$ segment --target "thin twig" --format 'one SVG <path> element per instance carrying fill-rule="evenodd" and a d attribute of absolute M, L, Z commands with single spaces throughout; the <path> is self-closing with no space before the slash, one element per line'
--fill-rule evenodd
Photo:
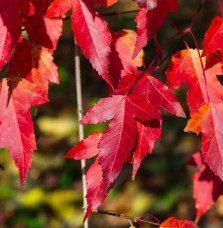
<path fill-rule="evenodd" d="M 204 6 L 205 0 L 201 0 L 200 6 L 198 8 L 196 12 L 195 16 L 194 16 L 192 21 L 188 28 L 183 31 L 180 32 L 183 32 L 179 35 L 181 35 L 181 39 L 179 40 L 175 46 L 171 51 L 159 64 L 160 67 L 166 60 L 167 59 L 173 54 L 175 50 L 179 45 L 181 42 L 182 41 L 184 40 L 187 33 L 188 32 L 190 31 L 196 20 L 203 6 Z M 178 32 L 179 34 L 179 31 L 177 28 Z M 174 27 L 176 28 L 175 25 Z M 182 34 L 183 33 L 185 34 Z"/>
<path fill-rule="evenodd" d="M 78 46 L 77 45 L 75 40 L 75 65 L 76 83 L 77 102 L 78 121 L 79 122 L 82 118 L 83 109 L 82 102 L 81 80 L 80 63 L 80 59 Z M 86 180 L 86 160 L 81 160 L 82 178 L 83 196 L 83 205 L 84 213 L 86 213 L 87 208 L 87 204 L 86 197 L 85 197 L 87 193 Z M 84 132 L 83 125 L 79 123 L 79 139 L 80 141 L 84 139 Z M 84 228 L 88 228 L 88 219 L 86 219 L 84 224 Z"/>
<path fill-rule="evenodd" d="M 221 14 L 223 18 L 223 11 L 222 7 L 221 2 L 222 1 L 218 0 L 221 13 Z"/>
<path fill-rule="evenodd" d="M 194 16 L 192 21 L 190 25 L 186 30 L 187 31 L 191 30 L 191 29 L 197 18 L 197 17 L 199 14 L 205 2 L 205 0 L 201 0 L 200 6 L 199 7 L 196 12 L 195 16 Z"/>
<path fill-rule="evenodd" d="M 159 226 L 160 224 L 152 222 L 147 221 L 142 219 L 138 219 L 133 217 L 127 216 L 123 214 L 118 213 L 114 211 L 112 211 L 98 210 L 94 212 L 98 213 L 108 215 L 122 218 L 133 221 L 134 222 L 141 222 L 153 225 Z"/>

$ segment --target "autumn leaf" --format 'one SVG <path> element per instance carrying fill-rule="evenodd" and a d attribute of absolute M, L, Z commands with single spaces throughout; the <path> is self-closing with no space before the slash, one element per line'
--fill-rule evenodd
<path fill-rule="evenodd" d="M 223 38 L 223 18 L 216 16 L 218 17 L 214 17 L 213 21 L 205 35 L 204 41 L 203 44 L 203 49 L 204 47 L 203 54 L 201 55 L 206 56 L 212 54 L 212 53 L 217 51 L 220 50 L 222 54 L 223 48 L 222 42 Z"/>
<path fill-rule="evenodd" d="M 97 209 L 103 202 L 106 198 L 109 191 L 113 185 L 113 183 L 109 184 L 104 195 L 103 194 L 104 184 L 104 180 L 101 167 L 98 163 L 99 158 L 97 158 L 95 162 L 90 166 L 86 175 L 87 187 L 87 195 L 86 195 L 88 206 L 87 211 L 85 215 L 84 220 L 85 221 L 86 219 L 92 212 L 97 210 Z"/>
<path fill-rule="evenodd" d="M 222 157 L 223 153 L 223 129 L 222 125 L 223 117 L 223 107 L 222 102 L 214 102 L 208 103 L 201 107 L 199 111 L 193 114 L 186 127 L 184 131 L 192 131 L 198 134 L 202 132 L 202 138 L 201 149 L 204 160 L 209 166 L 213 172 L 219 176 L 223 181 L 223 161 Z"/>
<path fill-rule="evenodd" d="M 52 1 L 52 2 L 48 8 L 46 13 L 46 17 L 52 18 L 57 17 L 62 17 L 66 12 L 72 8 L 72 6 L 73 0 L 56 0 Z"/>
<path fill-rule="evenodd" d="M 134 52 L 133 57 L 134 59 L 139 52 L 154 36 L 157 29 L 161 28 L 163 24 L 166 17 L 167 12 L 172 11 L 176 11 L 177 9 L 177 0 L 168 0 L 164 1 L 160 0 L 157 0 L 157 7 L 153 9 L 141 9 L 138 14 L 135 20 L 137 23 L 137 38 Z M 147 2 L 153 2 L 150 0 L 144 0 Z"/>
<path fill-rule="evenodd" d="M 182 117 L 186 117 L 185 116 L 184 112 L 179 102 L 175 97 L 170 91 L 167 86 L 157 79 L 151 76 L 150 77 L 148 73 L 139 72 L 135 75 L 128 75 L 122 78 L 121 79 L 115 92 L 115 94 L 123 95 L 129 93 L 132 95 L 146 96 L 146 98 L 151 104 L 155 109 L 162 107 L 175 115 Z M 153 148 L 156 141 L 161 136 L 162 120 L 160 114 L 154 119 L 149 121 L 137 121 L 137 126 L 138 132 L 137 141 L 133 153 L 133 167 L 132 178 L 134 179 L 138 169 L 144 157 L 148 154 L 152 153 Z M 135 86 L 130 90 L 130 89 L 134 84 Z"/>
<path fill-rule="evenodd" d="M 21 34 L 22 36 L 21 29 L 22 23 L 21 18 L 19 14 L 19 8 L 18 1 L 16 0 L 1 0 L 0 5 L 0 38 L 1 36 L 0 43 L 0 71 L 10 59 L 11 56 L 14 50 L 16 45 L 21 39 Z"/>
<path fill-rule="evenodd" d="M 67 153 L 64 157 L 68 158 L 72 158 L 77 160 L 88 159 L 98 154 L 99 152 L 99 148 L 98 150 L 97 146 L 101 138 L 102 134 L 100 133 L 93 132 L 90 136 L 86 138 L 81 141 Z"/>
<path fill-rule="evenodd" d="M 41 87 L 48 93 L 48 87 L 49 81 L 55 83 L 59 83 L 57 68 L 53 61 L 52 51 L 46 48 L 42 47 L 38 45 L 31 45 L 28 40 L 23 39 L 21 43 L 17 45 L 17 50 L 15 54 L 11 60 L 8 73 L 8 76 L 17 75 L 24 78 Z"/>
<path fill-rule="evenodd" d="M 92 124 L 101 123 L 113 119 L 103 134 L 101 140 L 99 141 L 98 148 L 100 151 L 99 165 L 101 165 L 103 173 L 104 181 L 104 189 L 107 189 L 107 186 L 114 182 L 124 163 L 127 159 L 130 151 L 134 146 L 136 140 L 137 132 L 137 128 L 135 122 L 136 118 L 143 121 L 147 121 L 154 118 L 159 115 L 159 111 L 152 106 L 143 96 L 125 95 L 114 95 L 114 96 L 102 99 L 91 108 L 87 112 L 83 118 L 80 123 L 83 124 Z"/>
<path fill-rule="evenodd" d="M 204 72 L 203 72 L 198 54 L 196 50 L 184 50 L 175 54 L 171 63 L 166 72 L 171 89 L 178 89 L 182 83 L 185 83 L 189 86 L 188 90 L 187 99 L 190 110 L 191 117 L 184 131 L 192 131 L 198 134 L 202 132 L 202 138 L 201 149 L 204 160 L 209 166 L 213 172 L 219 176 L 223 181 L 223 162 L 222 158 L 223 152 L 222 148 L 223 148 L 222 142 L 223 142 L 222 126 L 221 121 L 223 121 L 223 110 L 222 106 L 223 98 L 223 93 L 222 86 L 218 80 L 216 75 L 220 75 L 222 73 L 221 66 L 221 56 L 218 52 L 203 58 L 202 59 L 204 66 Z"/>
<path fill-rule="evenodd" d="M 179 220 L 173 217 L 169 217 L 168 219 L 163 222 L 160 226 L 160 228 L 198 228 L 198 226 L 191 221 L 185 220 L 186 219 L 182 220 Z"/>
<path fill-rule="evenodd" d="M 151 76 L 148 76 L 147 93 L 148 99 L 153 105 L 157 105 L 164 108 L 165 109 L 175 115 L 181 117 L 186 117 L 182 108 L 179 102 L 176 98 L 174 94 L 172 94 L 168 87 L 159 80 Z"/>
<path fill-rule="evenodd" d="M 24 25 L 26 29 L 29 36 L 30 41 L 35 42 L 35 44 L 37 44 L 49 49 L 54 49 L 55 51 L 57 44 L 58 40 L 61 35 L 62 31 L 62 19 L 56 18 L 58 19 L 53 19 L 45 17 L 46 12 L 49 5 L 50 1 L 46 0 L 43 0 L 39 2 L 35 2 L 34 6 L 35 12 L 34 14 L 26 17 L 24 17 Z"/>
<path fill-rule="evenodd" d="M 134 60 L 132 57 L 134 51 L 134 47 L 136 40 L 137 35 L 136 34 L 133 30 L 128 30 L 124 29 L 117 32 L 111 32 L 113 40 L 111 47 L 111 52 L 109 58 L 109 75 L 115 89 L 120 79 L 121 78 L 129 74 L 133 74 L 137 72 L 137 67 L 141 67 L 144 66 L 144 54 L 143 50 L 141 50 Z"/>
<path fill-rule="evenodd" d="M 217 200 L 219 196 L 223 194 L 223 183 L 220 178 L 215 175 L 210 169 L 207 164 L 205 164 L 199 152 L 195 153 L 197 154 L 194 154 L 187 164 L 192 165 L 199 167 L 199 169 L 193 176 L 193 183 L 194 195 L 196 210 L 197 208 L 196 222 L 198 222 L 201 217 Z"/>
<path fill-rule="evenodd" d="M 191 114 L 198 111 L 201 106 L 208 102 L 208 96 L 211 101 L 223 100 L 222 86 L 215 75 L 222 75 L 221 64 L 221 56 L 219 53 L 215 53 L 209 56 L 201 58 L 203 62 L 204 68 L 204 72 L 203 72 L 199 56 L 197 50 L 189 49 L 191 50 L 183 50 L 178 52 L 173 55 L 172 60 L 169 66 L 166 71 L 167 78 L 169 83 L 169 88 L 172 90 L 179 89 L 182 84 L 185 83 L 188 85 L 187 101 L 190 109 Z M 206 77 L 206 83 L 204 82 Z"/>
<path fill-rule="evenodd" d="M 14 160 L 16 165 L 19 168 L 20 180 L 23 188 L 26 175 L 28 170 L 31 166 L 32 152 L 36 149 L 35 138 L 31 116 L 30 109 L 31 106 L 37 106 L 41 104 L 46 102 L 46 91 L 40 87 L 24 79 L 19 80 L 18 78 L 13 78 L 9 79 L 4 79 L 1 81 L 0 106 L 0 148 L 6 148 L 9 150 L 10 158 Z"/>
<path fill-rule="evenodd" d="M 35 9 L 32 2 L 30 1 L 32 0 L 20 0 L 22 1 L 18 1 L 19 7 L 19 8 L 21 12 L 24 16 L 30 16 L 34 14 L 35 13 Z"/>
<path fill-rule="evenodd" d="M 95 9 L 92 1 L 84 0 L 74 0 L 70 1 L 58 0 L 54 0 L 49 7 L 46 15 L 49 17 L 57 17 L 61 16 L 65 13 L 73 6 L 72 21 L 72 27 L 77 44 L 80 46 L 87 59 L 89 59 L 93 67 L 106 81 L 109 84 L 113 87 L 109 77 L 108 76 L 108 68 L 109 62 L 110 44 L 112 39 L 108 28 L 107 27 L 107 23 L 99 14 Z"/>
<path fill-rule="evenodd" d="M 136 122 L 138 131 L 138 136 L 135 148 L 133 154 L 133 165 L 132 178 L 134 181 L 137 172 L 139 168 L 142 161 L 147 154 L 151 154 L 155 144 L 157 140 L 161 137 L 162 119 L 158 117 L 155 119 L 148 121 L 144 122 L 138 121 Z"/>

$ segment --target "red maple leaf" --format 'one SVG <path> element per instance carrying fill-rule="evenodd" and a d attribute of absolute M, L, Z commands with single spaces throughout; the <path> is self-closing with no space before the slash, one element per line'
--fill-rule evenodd
<path fill-rule="evenodd" d="M 15 160 L 15 163 L 19 170 L 22 187 L 24 186 L 24 181 L 28 170 L 31 166 L 32 152 L 36 149 L 35 138 L 31 116 L 30 109 L 31 106 L 38 106 L 38 105 L 46 102 L 46 91 L 40 87 L 24 79 L 14 78 L 7 79 L 3 79 L 1 82 L 0 104 L 0 148 L 8 148 L 11 159 Z"/>
<path fill-rule="evenodd" d="M 214 173 L 216 173 L 223 181 L 223 161 L 222 157 L 223 153 L 223 126 L 222 128 L 223 114 L 222 102 L 215 102 L 207 103 L 200 108 L 198 112 L 192 114 L 191 118 L 188 122 L 187 127 L 186 125 L 185 131 L 192 131 L 198 134 L 202 132 L 202 138 L 201 149 L 204 160 L 209 166 Z"/>
<path fill-rule="evenodd" d="M 136 40 L 137 35 L 136 34 L 133 30 L 127 30 L 125 29 L 120 31 L 111 33 L 112 35 L 113 41 L 111 47 L 111 52 L 109 58 L 109 75 L 115 89 L 116 87 L 117 89 L 117 85 L 121 77 L 123 77 L 129 74 L 133 74 L 137 73 L 137 67 L 141 67 L 144 66 L 144 54 L 143 50 L 141 50 L 134 60 L 132 57 L 134 51 L 134 47 Z"/>
<path fill-rule="evenodd" d="M 97 133 L 93 132 L 90 136 L 82 140 L 65 155 L 64 157 L 68 158 L 72 158 L 77 160 L 88 159 L 98 154 L 99 153 L 99 149 L 97 147 L 102 135 L 101 133 Z"/>
<path fill-rule="evenodd" d="M 179 220 L 173 217 L 169 217 L 168 219 L 163 222 L 160 226 L 160 228 L 198 228 L 198 226 L 191 221 L 189 221 L 185 219 L 183 220 Z"/>
<path fill-rule="evenodd" d="M 21 36 L 22 34 L 21 29 L 22 23 L 21 18 L 19 12 L 19 5 L 17 0 L 2 0 L 0 3 L 0 38 L 1 36 L 0 43 L 0 71 L 4 66 L 4 65 L 9 61 L 17 42 L 21 40 Z"/>
<path fill-rule="evenodd" d="M 23 41 L 17 45 L 17 50 L 10 62 L 10 68 L 9 66 L 8 76 L 17 75 L 24 78 L 32 82 L 46 90 L 47 93 L 48 87 L 49 81 L 58 84 L 59 82 L 57 67 L 53 62 L 52 51 L 46 48 L 42 47 L 38 45 L 31 45 L 28 40 L 23 39 Z"/>
<path fill-rule="evenodd" d="M 202 58 L 205 70 L 203 72 L 198 54 L 196 50 L 184 50 L 175 54 L 171 63 L 166 72 L 168 80 L 172 89 L 176 89 L 180 87 L 182 83 L 186 83 L 189 86 L 187 98 L 191 116 L 191 119 L 184 131 L 192 131 L 198 134 L 202 132 L 202 142 L 201 149 L 204 160 L 209 166 L 214 173 L 216 173 L 223 181 L 223 162 L 222 158 L 223 152 L 223 136 L 222 131 L 223 111 L 222 107 L 223 97 L 223 93 L 222 86 L 218 80 L 216 75 L 222 75 L 221 64 L 221 56 L 219 53 L 215 53 L 206 57 Z"/>
<path fill-rule="evenodd" d="M 183 50 L 176 53 L 172 56 L 172 61 L 166 71 L 167 78 L 169 83 L 170 90 L 179 89 L 182 83 L 187 83 L 188 87 L 187 99 L 191 114 L 198 111 L 200 107 L 204 105 L 208 100 L 208 95 L 211 101 L 216 101 L 223 100 L 222 86 L 216 76 L 222 74 L 221 65 L 221 55 L 217 53 L 203 58 L 202 59 L 204 65 L 205 73 L 205 77 L 204 76 L 199 56 L 197 50 Z M 206 78 L 207 86 L 205 83 L 205 78 Z"/>
<path fill-rule="evenodd" d="M 87 59 L 89 59 L 92 65 L 103 78 L 112 86 L 110 79 L 107 74 L 108 74 L 109 56 L 110 50 L 111 36 L 108 28 L 107 27 L 107 23 L 99 14 L 95 9 L 93 1 L 83 0 L 54 0 L 48 9 L 47 14 L 48 17 L 61 17 L 65 13 L 73 6 L 72 21 L 72 27 L 77 44 L 80 46 Z"/>
<path fill-rule="evenodd" d="M 43 46 L 50 49 L 56 49 L 57 42 L 60 36 L 61 36 L 62 28 L 62 20 L 58 18 L 57 19 L 53 19 L 45 17 L 46 12 L 49 5 L 51 1 L 50 0 L 46 0 L 38 1 L 33 0 L 33 4 L 34 6 L 35 12 L 33 15 L 27 16 L 23 18 L 24 24 L 24 25 L 29 36 L 30 41 L 34 42 L 39 45 Z"/>
<path fill-rule="evenodd" d="M 220 50 L 222 54 L 223 48 L 222 42 L 223 38 L 223 18 L 221 17 L 214 17 L 213 21 L 205 35 L 204 41 L 203 44 L 203 56 L 209 55 L 216 51 Z"/>
<path fill-rule="evenodd" d="M 142 48 L 153 38 L 157 29 L 161 28 L 163 24 L 166 17 L 166 13 L 170 11 L 176 11 L 177 9 L 177 0 L 167 0 L 163 1 L 161 0 L 157 0 L 157 7 L 151 10 L 149 9 L 141 9 L 138 14 L 135 20 L 136 20 L 137 24 L 137 38 L 134 51 L 133 58 L 137 55 Z"/>
<path fill-rule="evenodd" d="M 196 222 L 198 222 L 200 218 L 217 200 L 219 196 L 223 194 L 223 183 L 220 178 L 215 175 L 210 169 L 207 164 L 205 164 L 199 152 L 195 153 L 197 154 L 194 154 L 187 164 L 197 166 L 199 167 L 199 169 L 193 176 L 193 183 L 194 195 L 196 210 L 197 208 Z"/>
<path fill-rule="evenodd" d="M 142 161 L 147 154 L 151 154 L 155 144 L 157 140 L 161 137 L 162 119 L 157 117 L 157 119 L 155 119 L 148 121 L 143 121 L 145 122 L 138 121 L 136 122 L 138 131 L 138 135 L 137 140 L 133 154 L 133 165 L 132 178 L 134 181 L 137 172 L 139 168 Z"/>
<path fill-rule="evenodd" d="M 159 116 L 159 111 L 152 106 L 143 96 L 127 95 L 114 95 L 114 96 L 107 98 L 102 99 L 91 108 L 87 112 L 83 118 L 80 123 L 83 124 L 92 124 L 101 123 L 113 119 L 103 134 L 101 140 L 99 141 L 98 148 L 100 151 L 99 165 L 101 165 L 103 173 L 104 181 L 104 187 L 107 191 L 107 186 L 114 182 L 124 163 L 127 159 L 131 148 L 133 148 L 136 141 L 137 131 L 136 122 L 136 118 L 143 121 L 148 121 Z"/>
<path fill-rule="evenodd" d="M 113 185 L 112 183 L 109 185 L 105 191 L 105 194 L 103 194 L 104 188 L 104 179 L 101 166 L 98 164 L 99 156 L 94 163 L 90 166 L 86 175 L 87 187 L 88 191 L 86 196 L 88 205 L 88 208 L 84 218 L 84 221 L 92 212 L 97 210 L 97 209 L 103 202 L 106 198 L 109 191 L 112 187 Z"/>

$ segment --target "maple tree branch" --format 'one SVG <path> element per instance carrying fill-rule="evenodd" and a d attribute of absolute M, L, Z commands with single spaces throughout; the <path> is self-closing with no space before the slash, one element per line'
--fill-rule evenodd
<path fill-rule="evenodd" d="M 142 216 L 136 218 L 124 215 L 125 214 L 117 213 L 116 211 L 104 210 L 98 210 L 94 212 L 98 213 L 108 215 L 117 217 L 122 218 L 133 221 L 133 222 L 137 222 L 139 223 L 141 222 L 153 225 L 160 226 L 160 224 L 158 223 L 148 221 L 141 219 Z"/>
<path fill-rule="evenodd" d="M 195 22 L 203 6 L 204 6 L 205 0 L 201 0 L 200 6 L 198 8 L 194 17 L 193 18 L 193 19 L 189 27 L 185 30 L 186 32 L 190 30 L 191 30 L 191 29 Z"/>
<path fill-rule="evenodd" d="M 74 44 L 75 42 L 75 66 L 76 84 L 77 103 L 77 106 L 78 119 L 79 133 L 79 141 L 83 140 L 84 138 L 84 132 L 83 125 L 79 123 L 79 122 L 82 118 L 83 114 L 82 96 L 81 83 L 80 61 L 80 59 L 79 50 L 75 39 Z M 82 159 L 84 160 L 81 160 L 82 178 L 83 196 L 83 205 L 84 213 L 86 213 L 87 207 L 87 201 L 85 195 L 86 197 L 87 192 L 86 173 L 86 160 Z M 84 228 L 88 228 L 88 219 L 86 219 L 84 224 Z"/>
<path fill-rule="evenodd" d="M 190 31 L 196 20 L 203 6 L 204 6 L 205 0 L 201 0 L 200 6 L 198 8 L 196 12 L 195 16 L 194 16 L 192 21 L 188 28 L 187 27 L 184 31 L 180 31 L 174 23 L 173 25 L 173 22 L 167 18 L 167 19 L 178 31 L 177 36 L 178 34 L 182 37 L 181 38 L 177 43 L 173 49 L 171 51 L 159 64 L 160 67 L 171 55 L 172 57 L 172 55 L 181 42 L 181 41 L 185 40 L 184 41 L 186 40 L 184 39 L 187 33 L 190 32 Z M 188 45 L 184 42 L 187 48 L 188 48 Z M 155 58 L 157 58 L 156 56 Z M 183 33 L 185 34 L 182 34 Z"/>

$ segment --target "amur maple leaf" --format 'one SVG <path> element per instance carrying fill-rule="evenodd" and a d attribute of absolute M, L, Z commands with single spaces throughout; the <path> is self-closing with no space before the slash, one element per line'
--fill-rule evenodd
<path fill-rule="evenodd" d="M 205 164 L 201 156 L 201 152 L 196 152 L 198 153 L 194 154 L 187 164 L 192 165 L 199 167 L 199 169 L 193 176 L 193 183 L 194 195 L 196 210 L 197 208 L 196 222 L 198 222 L 200 218 L 217 200 L 219 196 L 223 194 L 223 184 L 222 180 L 213 173 L 210 169 L 207 164 Z"/>
<path fill-rule="evenodd" d="M 166 1 L 161 0 L 157 0 L 157 7 L 151 10 L 149 9 L 141 9 L 138 14 L 135 20 L 137 23 L 137 38 L 134 52 L 133 57 L 134 59 L 139 52 L 154 36 L 157 29 L 161 28 L 163 24 L 166 17 L 167 12 L 172 11 L 176 11 L 177 9 L 178 3 L 177 5 L 177 0 L 164 0 Z M 146 2 L 152 2 L 150 1 L 146 0 L 148 1 Z"/>
<path fill-rule="evenodd" d="M 196 224 L 191 221 L 185 220 L 187 219 L 181 220 L 179 220 L 173 217 L 169 217 L 168 219 L 163 222 L 160 226 L 160 228 L 199 228 Z"/>
<path fill-rule="evenodd" d="M 89 59 L 94 69 L 96 69 L 99 74 L 112 86 L 112 84 L 108 75 L 109 56 L 110 50 L 110 44 L 112 39 L 108 28 L 107 27 L 107 23 L 99 14 L 94 8 L 93 1 L 83 0 L 55 0 L 49 7 L 46 15 L 49 17 L 61 17 L 65 13 L 73 6 L 72 21 L 72 27 L 77 44 L 80 46 L 87 59 Z"/>
<path fill-rule="evenodd" d="M 32 152 L 36 149 L 35 138 L 31 116 L 30 109 L 31 106 L 37 106 L 41 104 L 46 102 L 46 91 L 40 87 L 24 79 L 14 78 L 4 79 L 1 81 L 0 106 L 0 148 L 6 148 L 9 150 L 10 158 L 14 160 L 16 165 L 19 169 L 21 183 L 23 188 L 26 175 L 28 170 L 31 166 Z"/>

